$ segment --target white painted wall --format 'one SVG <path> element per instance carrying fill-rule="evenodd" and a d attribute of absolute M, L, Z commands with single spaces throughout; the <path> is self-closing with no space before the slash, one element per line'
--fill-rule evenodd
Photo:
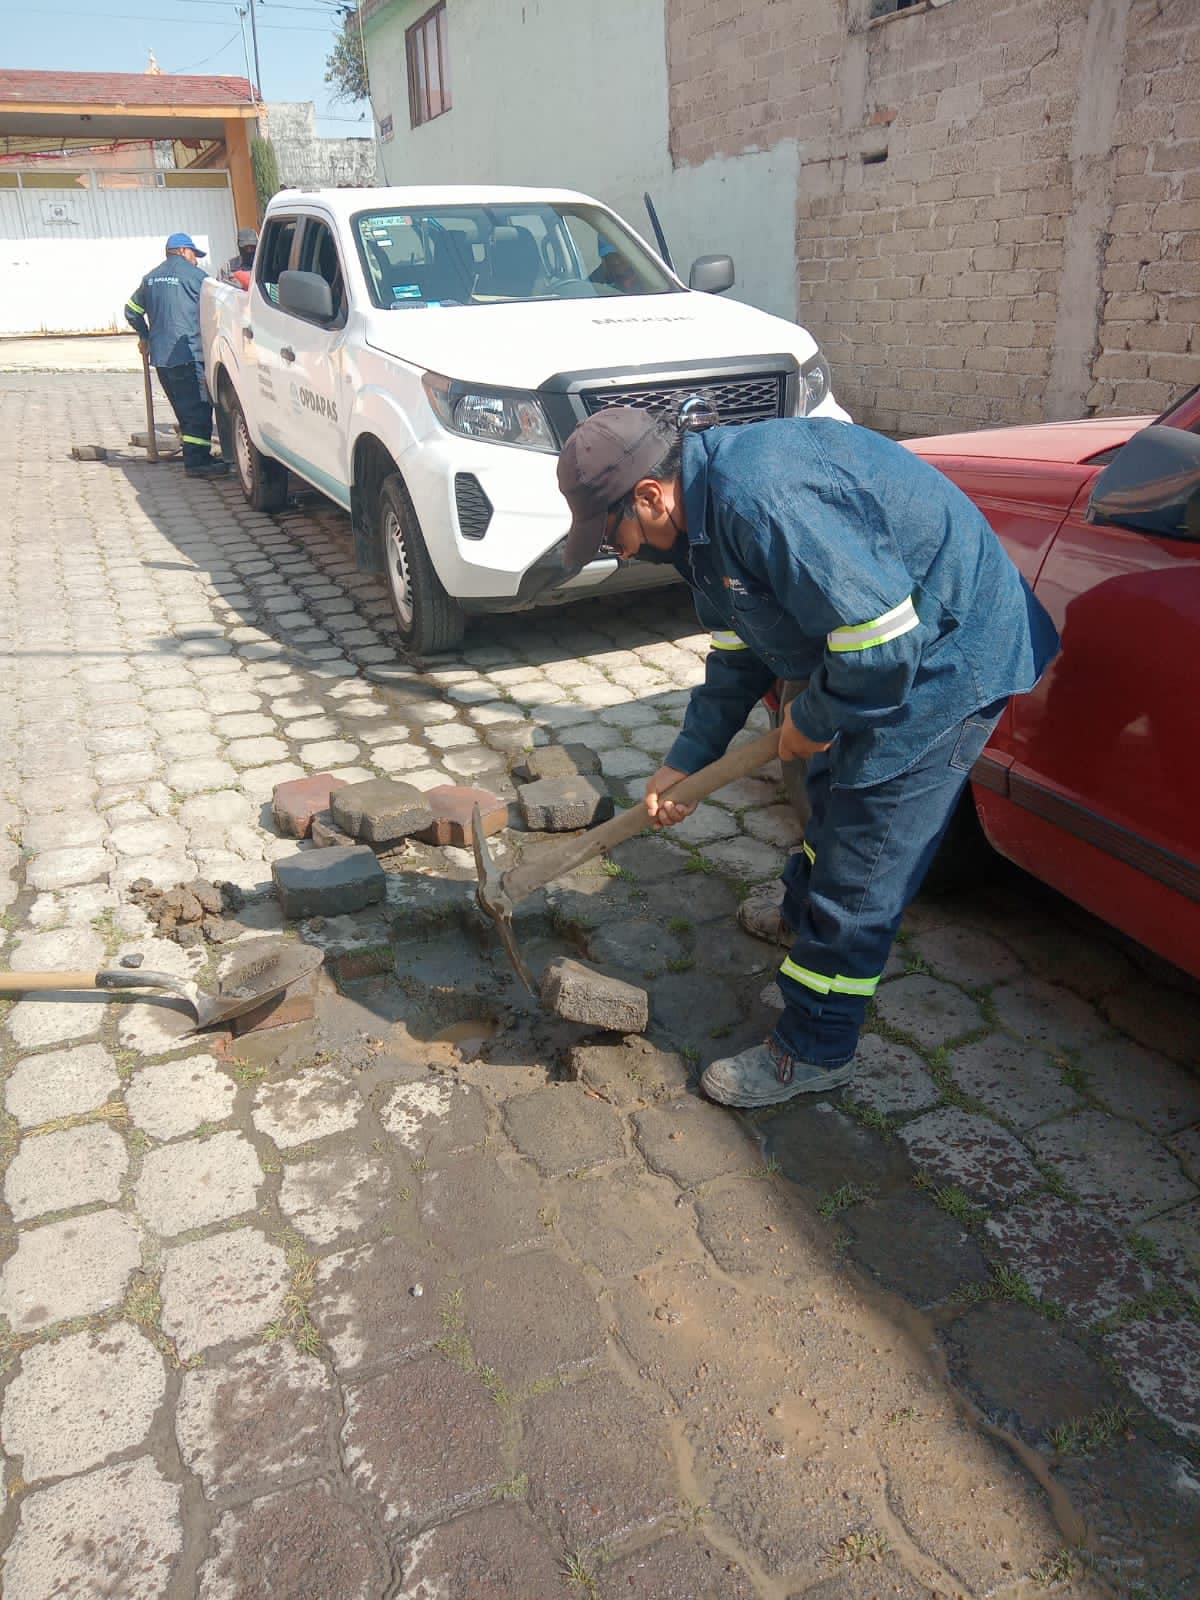
<path fill-rule="evenodd" d="M 448 0 L 447 17 L 452 110 L 420 128 L 410 128 L 404 30 L 427 9 L 428 0 L 391 0 L 365 26 L 375 117 L 393 119 L 394 137 L 379 145 L 378 183 L 391 184 L 452 182 L 538 184 L 578 189 L 607 202 L 653 242 L 641 195 L 651 190 L 677 266 L 686 281 L 688 264 L 699 253 L 731 253 L 739 278 L 731 296 L 788 318 L 795 315 L 795 213 L 800 154 L 794 143 L 673 172 L 668 151 L 668 90 L 664 6 L 652 0 Z"/>
<path fill-rule="evenodd" d="M 163 259 L 166 237 L 174 231 L 187 231 L 209 257 L 203 264 L 213 272 L 234 253 L 237 227 L 230 188 L 100 187 L 114 175 L 89 173 L 89 186 L 0 190 L 0 335 L 124 331 L 124 305 L 142 277 Z"/>

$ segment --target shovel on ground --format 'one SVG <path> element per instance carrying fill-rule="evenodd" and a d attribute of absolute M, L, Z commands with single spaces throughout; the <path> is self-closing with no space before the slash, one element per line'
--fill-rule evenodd
<path fill-rule="evenodd" d="M 186 1003 L 196 1019 L 188 1034 L 237 1018 L 283 993 L 288 987 L 315 972 L 322 965 L 323 953 L 309 946 L 274 940 L 261 940 L 246 944 L 214 994 L 203 992 L 194 983 L 167 973 L 126 968 L 97 971 L 0 973 L 0 997 L 41 991 L 163 989 Z"/>
<path fill-rule="evenodd" d="M 534 984 L 517 946 L 512 920 L 515 907 L 530 894 L 643 831 L 650 822 L 644 801 L 619 813 L 609 822 L 560 842 L 542 846 L 503 874 L 493 860 L 485 838 L 478 805 L 473 816 L 473 847 L 477 873 L 476 898 L 481 909 L 494 921 L 515 971 L 530 992 L 534 992 Z M 726 785 L 753 772 L 778 756 L 779 729 L 772 729 L 681 781 L 669 791 L 669 799 L 696 804 Z"/>

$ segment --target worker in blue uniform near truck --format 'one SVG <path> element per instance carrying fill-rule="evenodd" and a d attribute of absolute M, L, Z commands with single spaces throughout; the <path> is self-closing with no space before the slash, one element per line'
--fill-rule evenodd
<path fill-rule="evenodd" d="M 1058 649 L 1054 626 L 978 510 L 954 484 L 904 447 L 865 429 L 831 419 L 786 419 L 695 432 L 631 408 L 610 408 L 581 422 L 559 456 L 559 484 L 572 513 L 564 564 L 575 572 L 607 545 L 625 558 L 671 562 L 694 591 L 701 623 L 713 632 L 704 682 L 693 691 L 678 738 L 647 786 L 647 808 L 658 827 L 679 823 L 694 808 L 671 800 L 671 786 L 718 757 L 777 679 L 805 682 L 781 716 L 780 758 L 807 760 L 811 813 L 803 846 L 789 858 L 772 912 L 742 925 L 789 948 L 777 977 L 785 1007 L 770 1039 L 707 1067 L 701 1086 L 715 1101 L 759 1107 L 850 1082 L 860 1032 L 906 906 L 921 885 L 972 768 L 1012 695 L 1031 690 Z"/>
<path fill-rule="evenodd" d="M 172 407 L 181 431 L 185 472 L 192 477 L 216 477 L 228 474 L 229 464 L 212 454 L 212 404 L 205 382 L 199 311 L 200 290 L 207 276 L 197 263 L 203 253 L 186 233 L 173 233 L 166 241 L 165 260 L 144 277 L 125 307 L 126 320 L 136 331 Z"/>

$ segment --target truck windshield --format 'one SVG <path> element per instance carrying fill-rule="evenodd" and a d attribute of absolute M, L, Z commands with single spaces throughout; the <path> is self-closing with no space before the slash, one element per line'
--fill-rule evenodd
<path fill-rule="evenodd" d="M 654 258 L 610 215 L 597 207 L 523 203 L 510 205 L 424 207 L 358 213 L 354 220 L 358 247 L 376 305 L 396 309 L 660 294 L 681 291 Z"/>

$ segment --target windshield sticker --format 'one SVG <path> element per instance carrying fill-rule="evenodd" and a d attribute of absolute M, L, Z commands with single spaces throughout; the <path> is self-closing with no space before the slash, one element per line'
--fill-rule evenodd
<path fill-rule="evenodd" d="M 412 216 L 399 214 L 386 216 L 374 216 L 369 219 L 369 225 L 375 228 L 412 227 Z"/>
<path fill-rule="evenodd" d="M 392 286 L 393 299 L 421 299 L 421 289 L 419 284 L 397 284 Z"/>

